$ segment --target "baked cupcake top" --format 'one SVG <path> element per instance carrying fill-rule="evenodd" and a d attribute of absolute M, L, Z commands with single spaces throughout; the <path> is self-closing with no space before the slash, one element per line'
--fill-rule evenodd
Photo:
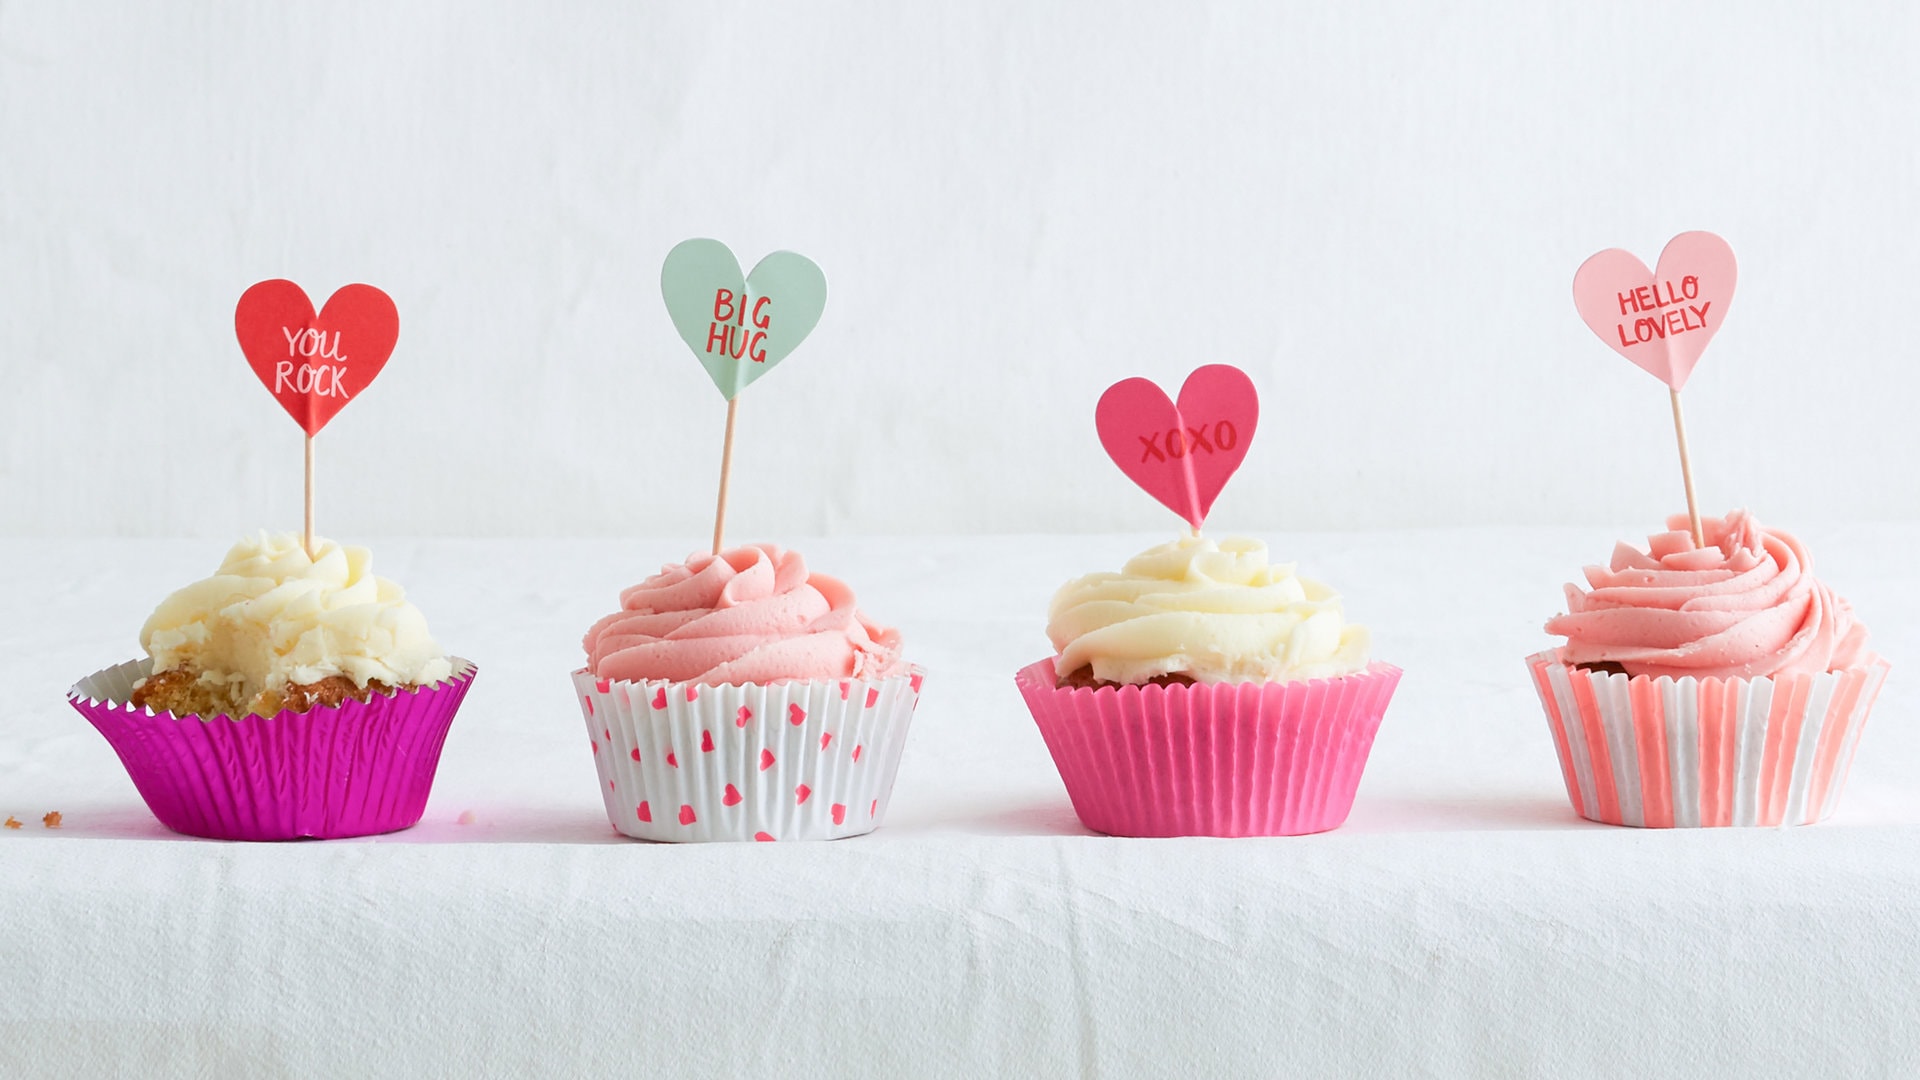
<path fill-rule="evenodd" d="M 1702 519 L 1705 547 L 1695 547 L 1685 514 L 1669 518 L 1667 532 L 1650 536 L 1646 552 L 1618 543 L 1608 567 L 1588 566 L 1585 573 L 1589 589 L 1566 585 L 1568 612 L 1549 620 L 1545 631 L 1568 639 L 1561 656 L 1565 663 L 1583 666 L 1615 666 L 1630 676 L 1763 677 L 1795 672 L 1820 673 L 1856 666 L 1867 658 L 1866 629 L 1855 620 L 1850 605 L 1813 577 L 1811 559 L 1799 541 L 1785 533 L 1764 528 L 1742 509 L 1721 518 Z"/>
<path fill-rule="evenodd" d="M 245 701 L 262 693 L 276 694 L 291 684 L 310 684 L 341 675 L 362 688 L 375 681 L 391 686 L 430 684 L 450 676 L 451 664 L 430 633 L 423 615 L 394 582 L 373 575 L 369 550 L 315 538 L 315 555 L 310 558 L 298 534 L 261 534 L 236 542 L 213 575 L 181 588 L 162 601 L 140 631 L 140 643 L 152 658 L 154 675 L 177 670 L 197 673 L 199 683 L 223 685 L 233 700 Z"/>
<path fill-rule="evenodd" d="M 664 680 L 719 685 L 843 678 L 881 679 L 905 672 L 899 632 L 872 623 L 856 607 L 852 591 L 838 579 L 809 572 L 801 555 L 770 545 L 745 545 L 713 554 L 696 554 L 620 594 L 621 609 L 595 623 L 584 638 L 588 669 L 597 677 L 627 681 Z"/>
<path fill-rule="evenodd" d="M 1368 665 L 1369 635 L 1365 628 L 1345 622 L 1339 596 L 1326 586 L 1295 574 L 1293 564 L 1270 564 L 1265 544 L 1253 539 L 1186 537 L 1137 554 L 1119 573 L 1099 572 L 1076 579 L 1058 589 L 1050 606 L 1047 633 L 1057 652 L 1056 673 L 1063 682 L 1088 676 L 1101 683 L 1138 684 L 1171 675 L 1203 683 L 1280 682 L 1348 675 Z"/>

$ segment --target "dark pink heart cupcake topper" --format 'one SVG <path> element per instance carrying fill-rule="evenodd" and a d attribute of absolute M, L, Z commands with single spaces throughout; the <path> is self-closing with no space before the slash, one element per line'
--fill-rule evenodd
<path fill-rule="evenodd" d="M 1248 375 L 1232 365 L 1218 364 L 1200 367 L 1186 378 L 1176 402 L 1150 380 L 1132 377 L 1112 385 L 1102 396 L 1096 408 L 1096 426 L 1103 446 L 1125 475 L 1199 531 L 1218 494 L 1245 457 L 1258 422 L 1257 393 Z"/>
<path fill-rule="evenodd" d="M 386 364 L 398 339 L 399 323 L 395 303 L 377 287 L 354 283 L 337 290 L 318 313 L 303 288 L 288 280 L 276 279 L 257 283 L 246 290 L 237 305 L 234 318 L 236 335 L 243 353 L 257 377 L 305 433 L 305 549 L 313 555 L 313 439 L 328 422 L 370 385 Z"/>
<path fill-rule="evenodd" d="M 1662 381 L 1669 389 L 1694 544 L 1705 545 L 1687 448 L 1680 394 L 1699 358 L 1724 321 L 1737 282 L 1736 262 L 1730 247 L 1721 237 L 1703 230 L 1679 234 L 1668 243 L 1651 272 L 1637 257 L 1621 249 L 1607 249 L 1588 258 L 1576 272 L 1573 287 L 1575 305 L 1583 320 L 1610 348 Z"/>

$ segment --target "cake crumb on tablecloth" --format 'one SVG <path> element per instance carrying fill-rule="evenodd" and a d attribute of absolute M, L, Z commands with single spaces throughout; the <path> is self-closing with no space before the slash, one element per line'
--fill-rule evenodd
<path fill-rule="evenodd" d="M 22 828 L 22 823 L 9 814 L 4 823 L 4 827 L 16 830 Z"/>
<path fill-rule="evenodd" d="M 43 816 L 42 820 L 44 827 L 52 829 L 61 827 L 62 821 L 62 814 L 58 811 L 52 811 Z"/>

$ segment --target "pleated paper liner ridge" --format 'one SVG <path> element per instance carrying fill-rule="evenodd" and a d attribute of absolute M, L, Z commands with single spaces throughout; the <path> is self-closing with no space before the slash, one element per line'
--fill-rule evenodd
<path fill-rule="evenodd" d="M 1579 815 L 1606 824 L 1646 827 L 1786 826 L 1819 822 L 1835 812 L 1870 710 L 1891 666 L 1873 655 L 1859 667 L 1819 674 L 1798 673 L 1758 678 L 1631 677 L 1566 665 L 1557 649 L 1533 655 L 1527 660 L 1545 711 L 1571 804 Z"/>
<path fill-rule="evenodd" d="M 1205 836 L 1236 837 L 1308 834 L 1337 828 L 1347 818 L 1374 738 L 1402 671 L 1379 661 L 1350 676 L 1289 682 L 1058 688 L 1052 657 L 1023 668 L 1015 677 L 1083 824 L 1098 832 L 1128 837 Z"/>
<path fill-rule="evenodd" d="M 711 685 L 667 681 L 633 682 L 599 679 L 582 669 L 573 674 L 574 693 L 586 723 L 609 821 L 619 832 L 638 839 L 677 842 L 826 840 L 865 834 L 883 823 L 925 673 L 917 667 L 885 679 L 807 680 L 767 684 Z"/>
<path fill-rule="evenodd" d="M 68 701 L 107 738 L 154 817 L 174 832 L 214 839 L 260 841 L 342 838 L 392 832 L 415 825 L 424 811 L 445 737 L 478 669 L 469 661 L 451 656 L 452 674 L 437 684 L 299 712 L 284 711 L 272 717 L 181 717 L 126 705 L 135 684 L 150 672 L 150 659 L 131 661 L 92 674 L 71 688 Z"/>

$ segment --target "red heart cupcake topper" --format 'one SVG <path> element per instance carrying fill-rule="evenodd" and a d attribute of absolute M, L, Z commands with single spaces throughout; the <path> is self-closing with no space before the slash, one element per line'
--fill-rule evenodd
<path fill-rule="evenodd" d="M 1246 456 L 1258 419 L 1257 393 L 1250 378 L 1235 366 L 1218 364 L 1199 367 L 1184 381 L 1176 403 L 1149 379 L 1132 377 L 1115 384 L 1103 394 L 1096 408 L 1096 425 L 1102 445 L 1121 470 L 1141 488 L 1199 530 L 1221 489 Z"/>
<path fill-rule="evenodd" d="M 1694 230 L 1674 237 L 1661 253 L 1655 269 L 1650 272 L 1638 258 L 1622 249 L 1609 249 L 1591 256 L 1576 272 L 1573 289 L 1577 309 L 1588 326 L 1614 350 L 1677 391 L 1682 389 L 1706 346 L 1723 323 L 1736 283 L 1736 265 L 1730 246 L 1715 234 Z"/>
<path fill-rule="evenodd" d="M 357 397 L 381 371 L 397 343 L 398 317 L 394 303 L 383 291 L 366 284 L 350 284 L 336 291 L 317 315 L 307 294 L 294 282 L 276 279 L 256 283 L 243 294 L 235 311 L 235 329 L 241 348 L 256 375 L 310 438 L 319 432 L 347 403 Z"/>

